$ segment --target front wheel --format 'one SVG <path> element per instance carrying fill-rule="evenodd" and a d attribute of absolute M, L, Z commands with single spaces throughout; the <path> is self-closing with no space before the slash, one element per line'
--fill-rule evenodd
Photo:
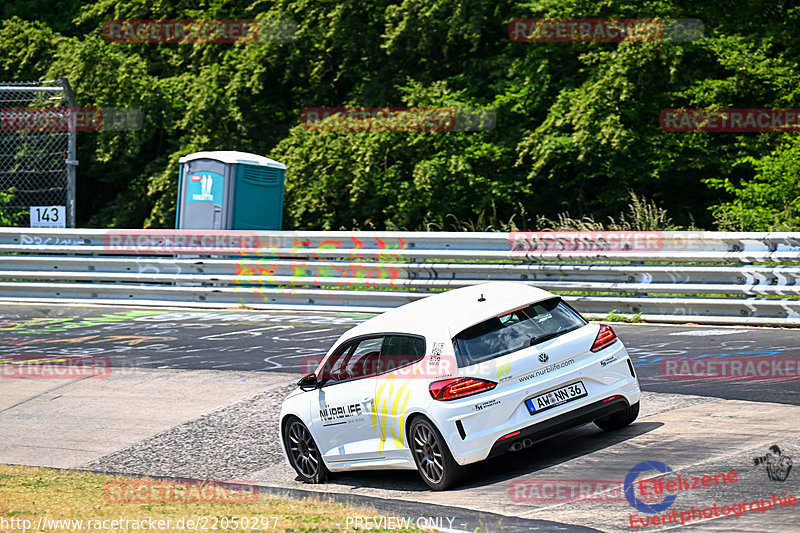
<path fill-rule="evenodd" d="M 285 448 L 291 464 L 301 479 L 306 482 L 316 484 L 325 482 L 329 472 L 322 459 L 321 454 L 310 432 L 300 419 L 292 417 L 285 425 L 283 435 Z"/>
<path fill-rule="evenodd" d="M 440 432 L 426 419 L 420 416 L 414 419 L 410 428 L 410 443 L 413 456 L 418 470 L 423 480 L 432 490 L 445 490 L 459 481 L 465 469 L 455 461 Z"/>
<path fill-rule="evenodd" d="M 605 431 L 613 431 L 629 425 L 637 418 L 639 413 L 640 403 L 638 402 L 622 410 L 607 416 L 596 419 L 594 422 L 597 426 Z"/>

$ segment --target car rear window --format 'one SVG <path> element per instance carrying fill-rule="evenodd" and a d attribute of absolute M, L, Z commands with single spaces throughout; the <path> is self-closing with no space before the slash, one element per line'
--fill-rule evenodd
<path fill-rule="evenodd" d="M 453 340 L 460 367 L 468 366 L 493 359 L 528 347 L 532 345 L 577 329 L 587 324 L 581 316 L 558 297 L 506 312 L 468 328 L 456 335 Z"/>

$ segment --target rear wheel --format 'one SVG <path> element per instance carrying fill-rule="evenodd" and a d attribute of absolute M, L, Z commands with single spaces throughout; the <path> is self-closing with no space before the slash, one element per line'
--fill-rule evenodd
<path fill-rule="evenodd" d="M 303 481 L 316 484 L 325 482 L 329 472 L 322 459 L 321 454 L 310 432 L 300 419 L 293 417 L 284 425 L 283 439 L 286 451 L 292 466 Z"/>
<path fill-rule="evenodd" d="M 639 413 L 640 403 L 638 402 L 622 410 L 607 416 L 596 419 L 594 422 L 597 426 L 606 431 L 613 431 L 629 425 L 637 418 Z"/>
<path fill-rule="evenodd" d="M 413 420 L 409 434 L 412 453 L 418 470 L 423 480 L 431 488 L 435 490 L 444 490 L 452 486 L 460 480 L 465 469 L 455 461 L 441 434 L 432 423 L 420 416 Z"/>

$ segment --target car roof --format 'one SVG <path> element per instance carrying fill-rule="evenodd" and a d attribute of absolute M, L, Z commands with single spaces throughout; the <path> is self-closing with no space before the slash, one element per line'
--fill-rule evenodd
<path fill-rule="evenodd" d="M 408 333 L 440 338 L 445 336 L 449 339 L 466 328 L 515 308 L 555 297 L 554 294 L 521 282 L 488 282 L 439 293 L 385 312 L 366 321 L 349 330 L 341 339 L 343 341 L 357 336 L 388 332 L 395 333 Z"/>

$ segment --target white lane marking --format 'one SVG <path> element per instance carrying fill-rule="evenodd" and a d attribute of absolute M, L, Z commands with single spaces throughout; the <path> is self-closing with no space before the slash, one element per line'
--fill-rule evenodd
<path fill-rule="evenodd" d="M 286 335 L 287 336 L 301 335 L 304 334 L 319 333 L 328 331 L 332 331 L 335 329 L 333 328 L 324 328 L 326 329 L 306 330 Z"/>
<path fill-rule="evenodd" d="M 264 331 L 276 330 L 281 331 L 295 329 L 294 326 L 280 325 L 271 326 L 246 330 L 234 331 L 222 333 L 207 335 L 199 338 L 199 340 L 230 340 L 231 336 L 246 336 L 255 337 L 262 336 Z M 236 341 L 240 338 L 247 338 L 245 337 L 236 337 Z"/>
<path fill-rule="evenodd" d="M 734 334 L 741 333 L 747 333 L 749 330 L 723 329 L 701 329 L 699 330 L 693 330 L 678 332 L 669 333 L 668 335 L 673 336 L 701 336 L 724 335 Z"/>

